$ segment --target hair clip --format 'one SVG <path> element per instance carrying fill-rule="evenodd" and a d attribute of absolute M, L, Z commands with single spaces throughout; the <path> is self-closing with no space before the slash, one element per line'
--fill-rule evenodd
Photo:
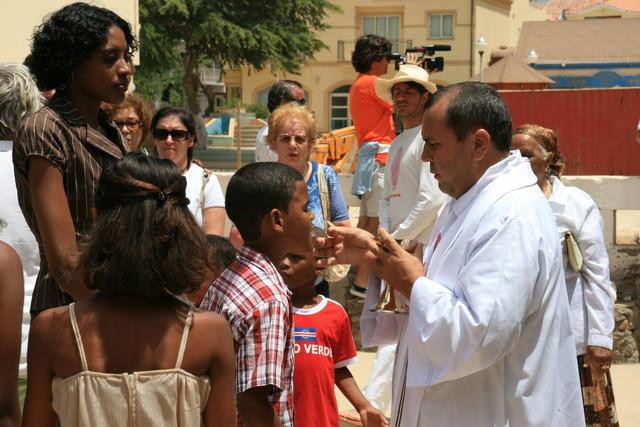
<path fill-rule="evenodd" d="M 164 192 L 160 190 L 157 193 L 158 200 L 162 203 L 164 203 L 166 200 L 166 196 Z"/>

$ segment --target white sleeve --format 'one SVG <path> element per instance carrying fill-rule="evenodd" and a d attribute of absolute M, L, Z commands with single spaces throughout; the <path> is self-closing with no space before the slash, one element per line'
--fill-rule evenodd
<path fill-rule="evenodd" d="M 417 163 L 416 168 L 420 173 L 419 187 L 415 203 L 407 215 L 404 221 L 398 225 L 392 234 L 392 237 L 397 240 L 416 240 L 419 235 L 424 232 L 426 228 L 436 220 L 439 210 L 445 202 L 446 198 L 445 194 L 440 191 L 438 184 L 433 175 L 429 169 L 429 164 L 421 160 L 421 154 L 424 141 L 420 144 L 413 144 L 412 160 Z"/>
<path fill-rule="evenodd" d="M 583 259 L 582 275 L 583 279 L 583 296 L 585 300 L 588 332 L 587 345 L 612 348 L 612 335 L 614 327 L 614 307 L 616 296 L 616 292 L 610 279 L 608 254 L 606 250 L 603 233 L 603 220 L 597 207 L 593 201 L 587 211 L 582 225 L 578 233 L 577 239 Z"/>
<path fill-rule="evenodd" d="M 391 174 L 390 167 L 386 167 L 384 170 L 384 181 L 383 194 L 380 200 L 379 205 L 379 226 L 389 232 L 391 231 L 391 223 L 389 215 L 389 197 L 391 189 L 391 184 L 390 186 L 391 178 Z"/>
<path fill-rule="evenodd" d="M 214 207 L 225 207 L 225 201 L 219 181 L 217 177 L 213 174 L 211 174 L 207 183 L 205 187 L 204 192 L 203 209 Z"/>
<path fill-rule="evenodd" d="M 534 226 L 527 219 L 510 218 L 476 233 L 470 243 L 470 250 L 465 255 L 466 264 L 457 274 L 455 291 L 422 276 L 414 284 L 411 292 L 407 341 L 410 350 L 417 359 L 420 366 L 424 366 L 425 377 L 419 380 L 428 386 L 470 375 L 487 368 L 510 352 L 518 343 L 522 324 L 528 313 L 541 262 L 546 255 L 543 249 L 539 249 L 539 234 L 531 231 Z M 509 262 L 501 262 L 496 258 L 509 254 Z"/>

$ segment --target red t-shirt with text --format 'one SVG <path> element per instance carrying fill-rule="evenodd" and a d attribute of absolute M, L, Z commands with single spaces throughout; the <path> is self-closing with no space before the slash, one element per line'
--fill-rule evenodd
<path fill-rule="evenodd" d="M 295 354 L 294 381 L 294 425 L 298 427 L 318 427 L 339 426 L 338 410 L 334 388 L 335 384 L 335 369 L 347 366 L 358 361 L 349 318 L 343 307 L 335 301 L 322 297 L 322 301 L 317 305 L 308 309 L 294 308 L 294 350 Z"/>

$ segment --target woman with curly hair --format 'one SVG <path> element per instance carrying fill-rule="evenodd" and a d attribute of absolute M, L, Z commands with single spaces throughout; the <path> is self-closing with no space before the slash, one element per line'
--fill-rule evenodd
<path fill-rule="evenodd" d="M 129 93 L 121 104 L 104 104 L 103 108 L 116 125 L 120 130 L 125 140 L 125 144 L 130 152 L 142 151 L 146 153 L 146 148 L 142 146 L 146 142 L 150 132 L 150 124 L 153 113 L 153 105 L 135 94 Z"/>
<path fill-rule="evenodd" d="M 560 179 L 565 166 L 564 161 L 559 152 L 556 135 L 553 130 L 527 123 L 514 131 L 512 141 L 512 149 L 517 149 L 530 160 L 532 170 L 538 178 L 538 184 L 548 200 L 555 217 L 559 236 L 563 246 L 564 270 L 570 305 L 571 322 L 575 341 L 585 417 L 587 426 L 618 426 L 610 371 L 612 356 L 612 337 L 614 325 L 614 307 L 616 292 L 609 275 L 609 261 L 603 234 L 603 221 L 597 205 L 588 194 L 575 187 L 565 186 Z"/>
<path fill-rule="evenodd" d="M 96 189 L 97 224 L 84 246 L 81 257 L 86 286 L 95 293 L 79 302 L 47 310 L 34 319 L 31 329 L 28 354 L 28 382 L 23 426 L 79 426 L 161 426 L 234 426 L 236 421 L 235 400 L 235 360 L 231 330 L 225 319 L 217 314 L 196 310 L 175 297 L 199 288 L 206 275 L 208 249 L 206 241 L 187 207 L 186 182 L 171 162 L 134 152 L 103 172 Z"/>
<path fill-rule="evenodd" d="M 88 232 L 93 222 L 94 198 L 96 184 L 103 169 L 123 157 L 126 151 L 122 135 L 100 107 L 102 101 L 116 104 L 123 101 L 132 76 L 131 56 L 137 45 L 129 24 L 110 10 L 82 3 L 74 3 L 54 12 L 35 31 L 27 64 L 41 90 L 55 89 L 56 94 L 43 108 L 26 118 L 18 130 L 13 156 L 20 207 L 41 248 L 41 265 L 31 303 L 32 316 L 47 308 L 65 305 L 88 294 L 78 267 L 77 239 Z"/>

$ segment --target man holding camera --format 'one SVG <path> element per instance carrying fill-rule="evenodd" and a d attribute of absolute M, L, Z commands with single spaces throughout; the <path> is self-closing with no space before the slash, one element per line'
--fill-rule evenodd
<path fill-rule="evenodd" d="M 384 170 L 390 145 L 396 134 L 392 117 L 392 104 L 378 97 L 375 91 L 375 82 L 387 72 L 389 61 L 387 57 L 391 52 L 391 43 L 385 38 L 374 35 L 366 35 L 358 38 L 351 60 L 355 70 L 359 73 L 349 92 L 349 111 L 354 124 L 358 143 L 358 159 L 351 192 L 360 198 L 361 202 L 359 220 L 357 226 L 374 234 L 379 226 L 378 214 L 379 204 L 383 190 Z M 369 270 L 366 266 L 359 266 L 351 294 L 364 298 Z"/>

